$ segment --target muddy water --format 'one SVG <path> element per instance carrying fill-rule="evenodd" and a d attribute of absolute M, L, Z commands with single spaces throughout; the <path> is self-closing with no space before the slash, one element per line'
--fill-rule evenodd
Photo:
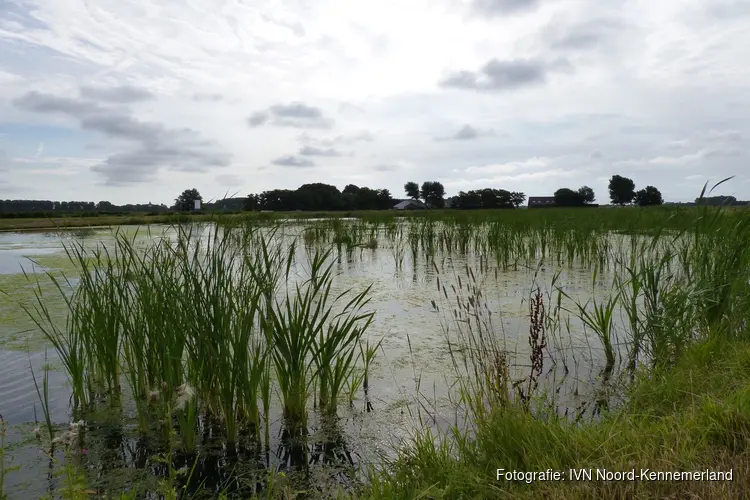
<path fill-rule="evenodd" d="M 444 331 L 452 307 L 437 286 L 437 281 L 448 287 L 458 284 L 458 274 L 466 284 L 466 265 L 477 271 L 480 267 L 478 256 L 436 255 L 433 262 L 420 255 L 415 262 L 407 251 L 402 265 L 397 265 L 393 250 L 384 238 L 375 249 L 359 248 L 336 257 L 337 288 L 360 290 L 372 283 L 371 306 L 376 318 L 368 333 L 372 344 L 383 338 L 382 347 L 371 368 L 369 401 L 373 409 L 369 412 L 362 397 L 350 409 L 343 404 L 333 432 L 330 423 L 313 421 L 311 427 L 319 429 L 321 457 L 335 454 L 341 466 L 377 463 L 381 455 L 389 455 L 421 426 L 447 427 L 455 421 L 455 409 L 448 399 L 448 387 L 455 377 Z M 0 411 L 10 426 L 8 438 L 17 464 L 23 467 L 5 478 L 13 499 L 37 497 L 57 484 L 53 478 L 42 484 L 34 479 L 47 476 L 50 463 L 30 433 L 36 423 L 44 420 L 31 374 L 31 365 L 39 382 L 44 370 L 46 341 L 18 303 L 34 304 L 33 285 L 18 271 L 37 272 L 48 271 L 57 277 L 75 275 L 63 251 L 63 244 L 77 241 L 93 245 L 113 239 L 109 228 L 52 232 L 0 233 L 0 289 L 7 293 L 0 296 Z M 558 270 L 554 265 L 537 269 L 521 268 L 513 271 L 487 272 L 481 279 L 497 336 L 502 338 L 508 350 L 517 354 L 518 373 L 523 373 L 528 362 L 528 298 L 533 283 L 547 288 Z M 147 457 L 154 453 L 155 445 L 135 438 L 132 423 L 119 421 L 103 413 L 101 423 L 91 429 L 89 464 L 106 459 L 111 467 L 105 467 L 102 483 L 133 480 L 133 464 L 140 482 L 154 480 L 146 470 Z M 568 359 L 568 366 L 576 371 L 558 395 L 561 407 L 574 408 L 587 397 L 604 358 L 597 340 L 586 338 L 581 327 L 574 322 L 571 334 L 557 341 L 563 348 L 557 356 Z M 49 348 L 50 379 L 50 411 L 53 422 L 64 426 L 70 419 L 69 406 L 70 391 L 55 352 Z M 561 271 L 560 283 L 570 295 L 584 298 L 592 292 L 591 271 L 567 267 Z M 173 229 L 152 226 L 147 232 L 144 228 L 121 228 L 144 244 L 155 238 L 174 236 Z M 40 277 L 46 302 L 64 323 L 65 305 L 52 285 Z M 273 447 L 268 463 L 282 469 L 292 461 L 289 450 Z M 291 236 L 301 233 L 305 223 L 290 223 L 286 232 Z M 211 470 L 205 462 L 204 479 L 228 473 Z M 562 376 L 560 364 L 547 373 L 550 378 Z M 599 281 L 601 292 L 610 289 L 606 278 Z M 281 428 L 278 413 L 272 426 L 275 432 Z M 442 308 L 440 314 L 433 309 L 432 299 Z"/>

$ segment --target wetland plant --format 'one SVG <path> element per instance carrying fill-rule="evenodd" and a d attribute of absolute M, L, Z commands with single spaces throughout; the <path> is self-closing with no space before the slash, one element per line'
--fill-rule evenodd
<path fill-rule="evenodd" d="M 86 409 L 89 402 L 104 398 L 120 408 L 120 378 L 125 379 L 135 402 L 140 432 L 146 434 L 156 406 L 175 403 L 172 415 L 181 436 L 181 446 L 189 451 L 195 448 L 201 415 L 217 418 L 222 424 L 227 442 L 235 443 L 241 428 L 259 431 L 261 403 L 268 439 L 272 384 L 279 388 L 284 416 L 291 435 L 298 435 L 307 427 L 307 406 L 312 386 L 318 387 L 316 395 L 327 412 L 335 413 L 343 388 L 355 374 L 360 344 L 374 316 L 365 310 L 370 290 L 335 292 L 332 252 L 316 250 L 309 256 L 309 266 L 304 270 L 298 261 L 295 243 L 273 229 L 262 231 L 252 225 L 222 229 L 218 227 L 206 234 L 179 227 L 173 240 L 162 239 L 140 248 L 132 238 L 116 235 L 113 246 L 88 250 L 76 242 L 66 251 L 83 274 L 68 302 L 68 321 L 64 330 L 56 327 L 38 289 L 37 308 L 28 311 L 59 352 L 72 383 L 76 408 Z"/>
<path fill-rule="evenodd" d="M 31 372 L 32 378 L 40 403 L 45 419 L 45 423 L 49 436 L 50 442 L 54 441 L 54 427 L 50 417 L 49 404 L 49 368 L 47 353 L 45 350 L 44 374 L 42 384 L 43 389 L 40 391 L 39 385 L 37 382 L 31 362 L 29 358 L 29 367 Z"/>

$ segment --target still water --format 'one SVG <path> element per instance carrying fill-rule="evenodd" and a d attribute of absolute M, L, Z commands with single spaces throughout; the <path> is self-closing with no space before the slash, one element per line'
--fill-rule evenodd
<path fill-rule="evenodd" d="M 571 296 L 583 298 L 597 291 L 590 270 L 568 265 L 563 268 L 553 265 L 498 270 L 476 254 L 420 255 L 404 254 L 385 238 L 378 238 L 377 245 L 334 254 L 337 289 L 359 291 L 372 284 L 370 307 L 376 315 L 368 334 L 371 343 L 383 342 L 371 367 L 368 400 L 358 396 L 353 406 L 341 405 L 337 422 L 321 421 L 312 412 L 312 439 L 306 460 L 318 466 L 323 482 L 346 483 L 351 473 L 393 454 L 414 433 L 426 427 L 446 429 L 456 421 L 457 409 L 449 397 L 455 372 L 446 340 L 446 327 L 451 328 L 451 303 L 438 286 L 438 280 L 449 288 L 468 281 L 468 267 L 480 283 L 493 317 L 494 335 L 501 337 L 520 375 L 528 364 L 528 299 L 535 285 L 547 290 L 558 272 L 558 284 Z M 49 472 L 60 457 L 47 457 L 31 430 L 44 419 L 31 370 L 40 382 L 46 363 L 49 367 L 49 412 L 54 423 L 64 426 L 70 421 L 70 389 L 56 354 L 22 306 L 33 307 L 36 289 L 62 326 L 66 316 L 65 301 L 45 272 L 75 286 L 75 270 L 65 254 L 64 245 L 76 242 L 92 245 L 113 241 L 112 229 L 102 228 L 48 232 L 0 233 L 0 347 L 0 412 L 8 425 L 7 447 L 20 469 L 6 476 L 10 498 L 34 498 L 54 490 L 61 480 Z M 150 459 L 158 445 L 138 437 L 132 422 L 104 412 L 89 424 L 87 466 L 99 471 L 97 487 L 115 489 L 129 481 L 152 482 L 160 472 Z M 603 361 L 597 341 L 587 338 L 582 327 L 574 321 L 572 331 L 548 344 L 577 371 L 565 383 L 549 385 L 565 388 L 557 393 L 560 408 L 574 408 L 587 399 Z M 216 449 L 208 442 L 203 444 L 205 455 L 221 456 L 221 460 L 201 460 L 197 472 L 209 488 L 253 465 L 253 458 Z M 175 229 L 165 226 L 120 228 L 143 246 L 156 238 L 174 238 Z M 273 445 L 263 462 L 284 471 L 295 461 L 294 451 Z M 288 221 L 284 231 L 291 237 L 298 236 L 311 221 Z M 548 366 L 544 374 L 550 380 L 564 378 L 559 365 Z M 603 293 L 610 289 L 605 275 L 598 282 Z M 281 416 L 276 412 L 275 430 L 279 430 Z"/>

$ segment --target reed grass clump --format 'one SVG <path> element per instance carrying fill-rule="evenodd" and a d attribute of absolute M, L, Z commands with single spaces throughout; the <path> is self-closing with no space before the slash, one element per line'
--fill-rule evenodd
<path fill-rule="evenodd" d="M 316 385 L 321 406 L 333 414 L 344 387 L 354 375 L 361 359 L 359 344 L 372 321 L 373 313 L 367 310 L 369 287 L 356 294 L 349 290 L 334 292 L 333 261 L 330 250 L 299 255 L 296 243 L 276 228 L 237 227 L 204 231 L 177 226 L 175 235 L 140 248 L 133 238 L 117 235 L 111 248 L 100 246 L 90 249 L 76 242 L 66 250 L 82 273 L 71 296 L 60 283 L 57 290 L 66 294 L 70 314 L 65 328 L 58 328 L 45 308 L 40 286 L 35 307 L 27 309 L 60 354 L 72 383 L 75 412 L 84 412 L 98 402 L 121 408 L 121 382 L 125 382 L 135 403 L 140 432 L 147 433 L 166 406 L 185 450 L 193 450 L 204 418 L 221 421 L 227 442 L 236 443 L 241 428 L 257 436 L 264 420 L 268 439 L 272 386 L 277 385 L 287 426 L 297 435 L 306 428 L 310 388 Z"/>

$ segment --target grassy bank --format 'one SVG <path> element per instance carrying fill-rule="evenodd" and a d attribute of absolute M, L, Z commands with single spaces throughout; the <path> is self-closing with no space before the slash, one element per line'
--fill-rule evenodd
<path fill-rule="evenodd" d="M 586 210 L 584 218 L 580 209 L 572 208 L 497 210 L 462 210 L 440 209 L 420 211 L 400 211 L 394 210 L 368 211 L 246 212 L 235 214 L 209 213 L 193 214 L 141 214 L 117 215 L 10 218 L 0 217 L 0 231 L 33 230 L 80 227 L 184 223 L 223 220 L 273 221 L 295 219 L 329 219 L 356 218 L 368 223 L 387 223 L 404 219 L 428 222 L 445 222 L 456 225 L 490 223 L 496 221 L 518 226 L 536 226 L 543 222 L 573 228 L 578 227 L 584 220 L 586 227 L 595 227 L 600 230 L 636 230 L 640 228 L 667 227 L 679 229 L 689 228 L 701 207 L 603 207 Z M 746 208 L 725 208 L 724 211 L 739 214 L 747 214 Z"/>
<path fill-rule="evenodd" d="M 476 422 L 476 436 L 467 440 L 462 433 L 433 441 L 430 435 L 421 436 L 383 473 L 373 475 L 373 481 L 363 498 L 642 498 L 741 498 L 750 486 L 750 449 L 750 345 L 745 338 L 731 341 L 710 341 L 694 346 L 675 367 L 642 375 L 627 406 L 595 423 L 578 425 L 556 418 L 536 418 L 519 407 L 498 408 Z M 596 470 L 621 471 L 648 469 L 652 471 L 733 471 L 733 481 L 577 481 L 571 479 L 569 469 L 591 469 L 596 480 Z M 564 481 L 516 481 L 496 480 L 499 468 L 509 471 L 537 472 L 549 469 L 563 472 Z"/>
<path fill-rule="evenodd" d="M 69 216 L 65 217 L 45 218 L 0 218 L 0 231 L 39 230 L 52 230 L 60 228 L 70 228 L 100 226 L 141 225 L 152 224 L 167 224 L 210 221 L 216 219 L 216 215 L 210 214 L 191 215 L 187 214 L 155 215 L 134 214 L 132 215 L 107 215 L 84 217 Z"/>

